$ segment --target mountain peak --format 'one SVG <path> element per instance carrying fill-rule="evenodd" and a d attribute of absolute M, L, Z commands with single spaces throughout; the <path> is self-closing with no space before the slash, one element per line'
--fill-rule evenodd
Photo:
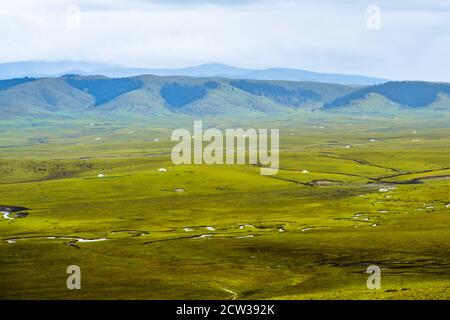
<path fill-rule="evenodd" d="M 315 72 L 299 69 L 275 67 L 264 69 L 253 69 L 236 67 L 217 62 L 198 65 L 184 68 L 164 69 L 134 68 L 115 66 L 106 64 L 80 61 L 61 61 L 53 62 L 31 61 L 17 62 L 0 64 L 0 79 L 5 79 L 23 77 L 53 77 L 68 73 L 72 73 L 76 69 L 78 74 L 89 75 L 100 75 L 112 77 L 127 77 L 148 74 L 160 76 L 180 76 L 203 77 L 219 77 L 235 79 L 273 80 L 296 81 L 307 81 L 342 84 L 349 85 L 370 85 L 382 83 L 388 81 L 385 79 L 356 75 L 324 73 Z"/>

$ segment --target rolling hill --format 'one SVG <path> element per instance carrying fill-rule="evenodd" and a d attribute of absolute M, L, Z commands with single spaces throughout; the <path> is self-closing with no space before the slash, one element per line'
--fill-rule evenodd
<path fill-rule="evenodd" d="M 237 115 L 241 114 L 285 112 L 302 108 L 319 108 L 322 104 L 354 91 L 356 87 L 331 84 L 300 82 L 245 80 L 235 80 L 219 78 L 172 77 L 144 76 L 121 78 L 109 78 L 102 76 L 65 75 L 57 78 L 48 78 L 0 80 L 0 112 L 2 116 L 15 115 L 47 114 L 51 113 L 74 114 L 91 111 L 128 112 L 143 114 L 173 113 L 197 115 Z"/>
<path fill-rule="evenodd" d="M 361 88 L 324 104 L 325 110 L 347 109 L 351 107 L 361 108 L 372 105 L 372 110 L 375 111 L 382 108 L 386 109 L 386 105 L 391 105 L 391 108 L 395 108 L 418 109 L 431 106 L 440 100 L 441 104 L 450 94 L 450 84 L 446 83 L 435 83 L 419 81 L 403 81 L 401 82 L 388 82 L 383 84 Z"/>
<path fill-rule="evenodd" d="M 0 80 L 0 114 L 2 118 L 15 117 L 37 117 L 70 116 L 78 117 L 90 112 L 102 112 L 106 114 L 123 114 L 143 115 L 176 114 L 217 116 L 224 115 L 236 117 L 254 115 L 266 115 L 304 110 L 350 113 L 359 114 L 369 112 L 382 113 L 421 110 L 450 110 L 450 84 L 411 81 L 401 82 L 390 82 L 379 85 L 362 87 L 314 82 L 305 82 L 234 79 L 211 77 L 159 76 L 147 75 L 123 78 L 110 78 L 102 76 L 65 75 L 57 78 L 24 78 Z"/>
<path fill-rule="evenodd" d="M 111 77 L 131 77 L 145 74 L 163 76 L 215 77 L 220 77 L 232 79 L 251 79 L 264 80 L 307 81 L 342 84 L 349 85 L 372 85 L 382 83 L 388 81 L 385 79 L 356 75 L 321 73 L 289 68 L 273 68 L 257 70 L 258 69 L 239 68 L 217 63 L 206 64 L 184 68 L 170 69 L 134 68 L 104 64 L 87 62 L 66 61 L 54 62 L 26 61 L 0 64 L 0 79 L 5 79 L 17 77 L 53 77 L 73 73 L 85 75 L 101 75 Z"/>
<path fill-rule="evenodd" d="M 214 63 L 212 64 L 206 64 L 192 67 L 176 69 L 156 69 L 134 68 L 111 68 L 98 70 L 94 71 L 100 74 L 114 77 L 133 76 L 144 74 L 149 74 L 163 76 L 167 76 L 174 75 L 179 76 L 202 77 L 221 77 L 233 79 L 273 80 L 288 81 L 307 81 L 342 84 L 349 85 L 370 85 L 382 83 L 387 81 L 386 79 L 370 77 L 358 75 L 350 75 L 312 72 L 304 70 L 288 68 L 271 68 L 258 70 L 254 69 L 238 68 L 222 64 Z"/>
<path fill-rule="evenodd" d="M 60 76 L 68 73 L 89 74 L 96 70 L 114 68 L 117 66 L 107 64 L 78 61 L 59 61 L 55 62 L 39 61 L 19 61 L 0 64 L 0 79 L 18 78 L 25 77 L 41 77 Z"/>

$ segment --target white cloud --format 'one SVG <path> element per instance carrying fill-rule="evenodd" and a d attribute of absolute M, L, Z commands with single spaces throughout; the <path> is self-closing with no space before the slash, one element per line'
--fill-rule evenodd
<path fill-rule="evenodd" d="M 382 24 L 380 30 L 368 30 L 366 25 L 368 1 L 347 0 L 339 2 L 326 1 L 281 1 L 259 0 L 236 1 L 212 0 L 169 1 L 133 0 L 129 1 L 109 0 L 86 1 L 50 0 L 35 1 L 27 0 L 18 0 L 0 5 L 0 61 L 31 60 L 61 60 L 68 59 L 98 61 L 125 65 L 153 67 L 176 67 L 211 62 L 219 62 L 248 67 L 293 67 L 327 72 L 356 73 L 399 79 L 418 79 L 448 81 L 450 45 L 450 6 L 437 1 L 392 1 L 382 0 L 377 2 L 381 9 Z M 74 4 L 81 8 L 80 29 L 67 29 L 66 24 L 68 18 L 67 7 Z"/>

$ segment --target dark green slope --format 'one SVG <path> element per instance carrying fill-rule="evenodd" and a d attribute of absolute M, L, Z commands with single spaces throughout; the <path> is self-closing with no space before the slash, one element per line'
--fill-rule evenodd
<path fill-rule="evenodd" d="M 193 115 L 230 115 L 234 116 L 249 115 L 256 113 L 267 114 L 290 112 L 299 109 L 315 110 L 322 109 L 326 111 L 341 112 L 347 111 L 355 113 L 368 111 L 372 112 L 407 109 L 418 109 L 431 106 L 427 109 L 445 109 L 450 95 L 450 84 L 411 81 L 401 82 L 390 82 L 376 86 L 360 87 L 321 83 L 307 82 L 251 80 L 237 80 L 221 78 L 203 78 L 179 76 L 162 77 L 149 75 L 125 78 L 110 78 L 102 76 L 89 76 L 67 75 L 59 78 L 28 78 L 5 80 L 0 81 L 0 115 L 5 118 L 9 116 L 40 116 L 65 115 L 78 116 L 90 111 L 123 114 L 166 114 L 173 113 Z"/>
<path fill-rule="evenodd" d="M 11 87 L 19 85 L 25 83 L 30 82 L 36 80 L 33 78 L 25 77 L 27 78 L 16 78 L 12 79 L 0 80 L 0 91 L 3 90 L 5 90 Z"/>
<path fill-rule="evenodd" d="M 328 103 L 325 103 L 324 108 L 328 110 L 333 109 L 337 109 L 347 107 L 353 103 L 358 102 L 362 103 L 366 100 L 369 100 L 372 95 L 379 95 L 398 105 L 410 108 L 419 108 L 426 107 L 437 101 L 439 95 L 443 94 L 450 95 L 450 84 L 444 83 L 434 83 L 418 81 L 403 81 L 401 82 L 388 82 L 383 84 L 362 88 L 341 97 L 339 97 Z M 378 107 L 382 108 L 384 106 L 381 105 Z"/>
<path fill-rule="evenodd" d="M 66 76 L 62 78 L 70 85 L 89 94 L 94 97 L 96 106 L 104 104 L 125 93 L 142 88 L 143 82 L 139 80 L 131 78 L 118 78 L 96 77 L 67 76 Z"/>
<path fill-rule="evenodd" d="M 263 113 L 273 113 L 284 112 L 304 107 L 321 107 L 324 102 L 330 101 L 338 96 L 354 91 L 356 87 L 329 84 L 302 82 L 276 81 L 255 81 L 243 80 L 238 83 L 234 80 L 219 78 L 198 78 L 179 76 L 162 77 L 147 75 L 131 78 L 143 83 L 140 88 L 122 95 L 103 105 L 96 107 L 100 110 L 153 113 L 169 112 L 196 115 L 232 115 L 258 112 Z M 250 85 L 252 89 L 240 86 L 244 83 Z"/>
<path fill-rule="evenodd" d="M 76 113 L 88 109 L 94 102 L 93 97 L 88 93 L 75 89 L 60 78 L 42 78 L 16 85 L 0 91 L 0 114 L 5 117 L 12 115 L 22 115 L 45 114 L 51 115 L 53 113 Z"/>
<path fill-rule="evenodd" d="M 150 114 L 173 113 L 195 115 L 243 115 L 257 113 L 267 114 L 288 112 L 299 109 L 317 109 L 337 98 L 351 93 L 361 87 L 309 82 L 250 80 L 237 80 L 221 78 L 203 78 L 179 76 L 171 76 L 163 77 L 147 75 L 127 78 L 111 78 L 100 76 L 66 75 L 58 78 L 16 79 L 0 82 L 0 113 L 3 117 L 40 114 L 46 116 L 62 114 L 77 116 L 90 111 L 114 113 Z"/>

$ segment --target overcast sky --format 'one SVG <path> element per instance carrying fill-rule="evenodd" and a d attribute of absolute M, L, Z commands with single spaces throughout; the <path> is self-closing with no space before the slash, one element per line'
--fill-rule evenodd
<path fill-rule="evenodd" d="M 274 0 L 98 0 L 2 0 L 0 4 L 0 62 L 27 60 L 82 60 L 140 67 L 178 67 L 215 62 L 250 68 L 285 67 L 298 68 L 322 72 L 361 74 L 396 79 L 418 79 L 450 82 L 450 0 L 383 0 L 377 1 L 355 0 L 308 0 L 304 1 Z M 380 20 L 373 8 L 368 10 L 370 5 L 376 5 L 380 10 Z M 77 7 L 80 11 L 78 18 Z"/>

